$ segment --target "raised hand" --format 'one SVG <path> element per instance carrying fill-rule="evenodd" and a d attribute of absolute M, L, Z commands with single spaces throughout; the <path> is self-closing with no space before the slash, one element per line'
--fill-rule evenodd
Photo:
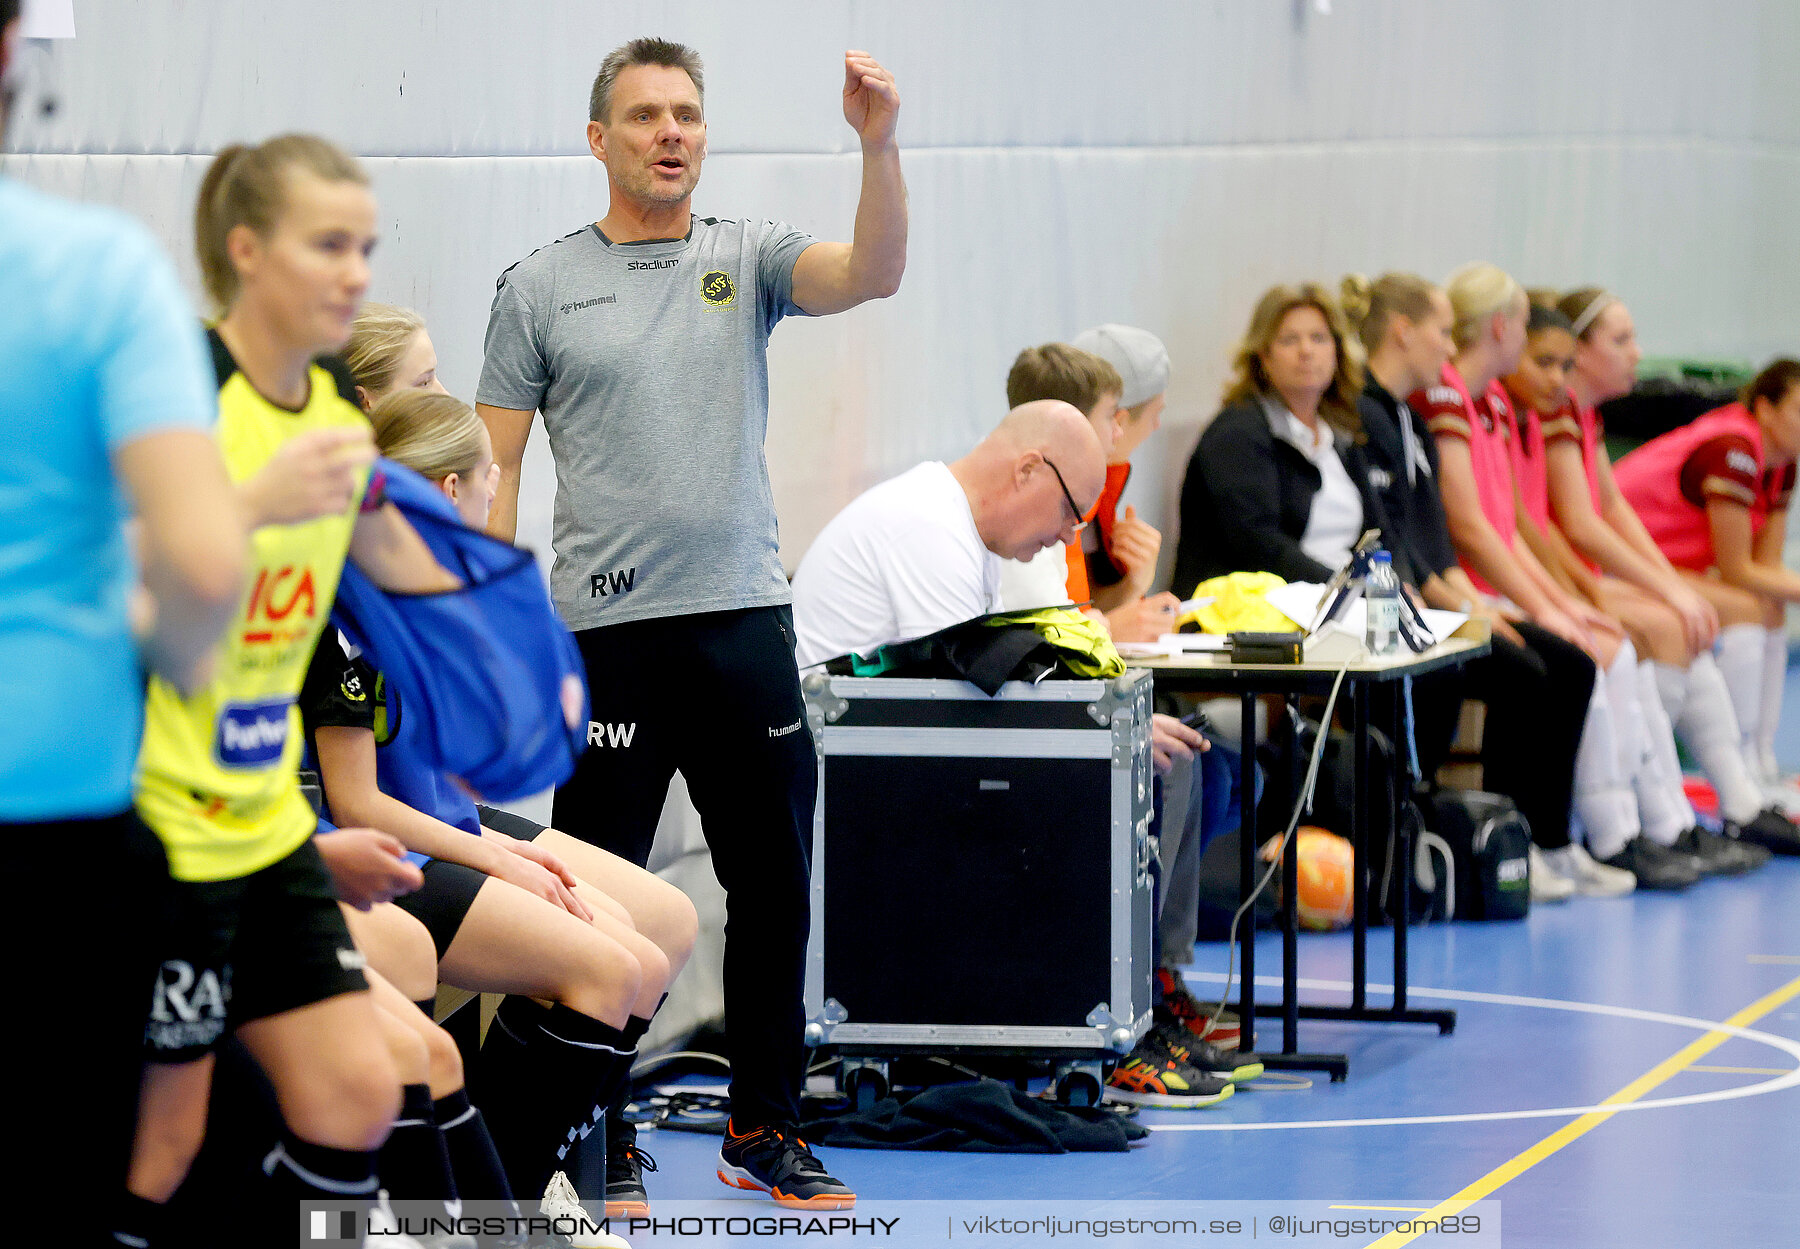
<path fill-rule="evenodd" d="M 893 143 L 900 101 L 893 75 L 866 52 L 851 49 L 845 55 L 844 113 L 846 120 L 858 134 L 865 148 L 885 147 Z"/>
<path fill-rule="evenodd" d="M 1161 544 L 1160 531 L 1138 517 L 1134 507 L 1127 505 L 1113 525 L 1109 550 L 1114 559 L 1126 569 L 1126 578 L 1135 594 L 1144 595 L 1154 577 Z"/>

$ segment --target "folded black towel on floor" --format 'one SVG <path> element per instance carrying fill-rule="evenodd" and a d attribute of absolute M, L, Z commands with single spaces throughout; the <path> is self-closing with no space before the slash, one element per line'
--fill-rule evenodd
<path fill-rule="evenodd" d="M 903 1098 L 886 1098 L 865 1111 L 849 1111 L 811 1119 L 802 1125 L 802 1134 L 810 1144 L 863 1148 L 1055 1154 L 1088 1151 L 1125 1151 L 1131 1142 L 1148 1136 L 1148 1129 L 1105 1108 L 1065 1107 L 1038 1100 L 1001 1081 L 984 1080 L 931 1087 Z"/>

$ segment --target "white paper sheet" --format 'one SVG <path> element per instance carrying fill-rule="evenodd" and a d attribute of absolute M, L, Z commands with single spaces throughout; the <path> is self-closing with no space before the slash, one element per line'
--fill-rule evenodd
<path fill-rule="evenodd" d="M 1123 658 L 1174 657 L 1184 654 L 1226 651 L 1229 647 L 1227 636 L 1201 633 L 1167 633 L 1154 642 L 1116 644 L 1116 648 Z"/>

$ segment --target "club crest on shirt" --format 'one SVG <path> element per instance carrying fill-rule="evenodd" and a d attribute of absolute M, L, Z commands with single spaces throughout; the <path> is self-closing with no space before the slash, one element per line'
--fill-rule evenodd
<path fill-rule="evenodd" d="M 720 268 L 705 273 L 701 279 L 700 288 L 701 297 L 709 305 L 716 307 L 730 307 L 735 301 L 735 286 L 729 274 Z"/>

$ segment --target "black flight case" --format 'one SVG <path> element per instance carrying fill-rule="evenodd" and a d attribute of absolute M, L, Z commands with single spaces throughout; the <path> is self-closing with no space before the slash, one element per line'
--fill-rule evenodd
<path fill-rule="evenodd" d="M 1060 1099 L 1078 1105 L 1098 1102 L 1103 1065 L 1129 1052 L 1151 1020 L 1151 675 L 1134 669 L 1115 679 L 1009 682 L 992 698 L 961 680 L 806 675 L 802 685 L 819 760 L 805 992 L 808 1045 L 842 1056 L 839 1087 L 866 1106 L 888 1090 L 890 1060 L 902 1057 L 1007 1056 L 1047 1061 Z"/>

